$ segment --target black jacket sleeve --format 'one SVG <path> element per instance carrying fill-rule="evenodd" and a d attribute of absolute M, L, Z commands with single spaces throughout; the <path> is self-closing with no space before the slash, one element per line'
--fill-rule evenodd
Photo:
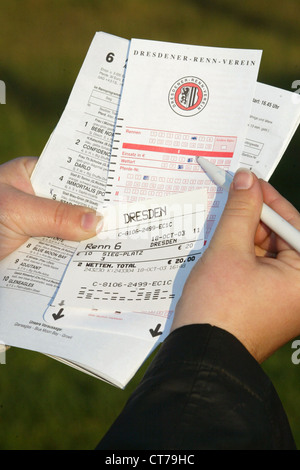
<path fill-rule="evenodd" d="M 221 329 L 207 325 L 189 325 L 173 331 L 166 339 L 136 390 L 131 396 L 122 412 L 98 446 L 97 450 L 183 450 L 262 449 L 275 450 L 296 448 L 285 412 L 273 385 L 260 366 L 239 341 L 229 333 Z"/>

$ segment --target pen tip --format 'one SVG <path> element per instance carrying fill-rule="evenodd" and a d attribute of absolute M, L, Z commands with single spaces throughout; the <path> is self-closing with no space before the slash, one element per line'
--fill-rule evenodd
<path fill-rule="evenodd" d="M 205 160 L 201 157 L 196 157 L 196 160 L 198 164 L 202 167 L 203 166 L 203 162 L 205 162 Z"/>

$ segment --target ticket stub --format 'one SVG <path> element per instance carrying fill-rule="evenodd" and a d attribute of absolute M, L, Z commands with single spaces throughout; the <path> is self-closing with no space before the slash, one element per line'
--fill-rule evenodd
<path fill-rule="evenodd" d="M 79 309 L 93 309 L 105 311 L 129 311 L 172 310 L 178 300 L 185 281 L 190 271 L 203 252 L 206 214 L 206 191 L 202 189 L 167 197 L 141 201 L 136 203 L 111 206 L 104 209 L 104 226 L 99 235 L 79 244 L 65 274 L 59 289 L 51 304 L 56 307 L 70 306 Z"/>

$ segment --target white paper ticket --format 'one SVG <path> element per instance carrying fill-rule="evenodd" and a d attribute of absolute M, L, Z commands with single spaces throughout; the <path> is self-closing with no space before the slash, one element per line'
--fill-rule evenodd
<path fill-rule="evenodd" d="M 108 312 L 121 311 L 166 311 L 173 310 L 180 296 L 182 288 L 191 269 L 203 253 L 205 221 L 206 217 L 206 190 L 197 190 L 168 197 L 141 201 L 136 203 L 111 206 L 104 211 L 105 226 L 98 236 L 80 243 L 69 265 L 56 296 L 51 305 L 56 308 L 72 307 L 76 309 L 94 309 Z"/>

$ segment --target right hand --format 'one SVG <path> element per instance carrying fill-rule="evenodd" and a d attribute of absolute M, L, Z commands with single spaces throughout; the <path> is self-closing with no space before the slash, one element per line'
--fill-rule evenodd
<path fill-rule="evenodd" d="M 240 340 L 258 362 L 262 362 L 285 343 L 300 334 L 300 255 L 259 221 L 263 201 L 300 230 L 300 213 L 269 184 L 259 180 L 250 171 L 237 171 L 229 192 L 227 204 L 209 246 L 203 256 L 194 267 L 184 287 L 182 295 L 177 305 L 172 330 L 191 323 L 208 323 L 227 330 Z"/>

